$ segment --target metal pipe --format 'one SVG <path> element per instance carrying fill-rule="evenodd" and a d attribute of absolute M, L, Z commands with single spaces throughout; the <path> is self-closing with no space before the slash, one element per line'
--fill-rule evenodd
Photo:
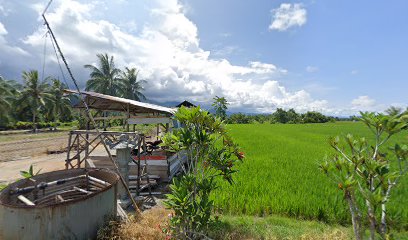
<path fill-rule="evenodd" d="M 23 188 L 17 188 L 10 190 L 10 194 L 23 194 L 28 193 L 36 189 L 36 188 L 41 190 L 46 188 L 50 186 L 59 185 L 75 180 L 86 177 L 86 175 L 79 175 L 81 176 L 72 177 L 49 182 L 48 183 L 44 182 L 42 182 L 37 185 L 27 187 Z"/>

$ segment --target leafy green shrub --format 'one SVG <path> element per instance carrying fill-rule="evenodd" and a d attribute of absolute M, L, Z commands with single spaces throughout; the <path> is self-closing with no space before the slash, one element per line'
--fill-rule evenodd
<path fill-rule="evenodd" d="M 18 121 L 15 125 L 15 129 L 22 130 L 28 129 L 32 129 L 33 127 L 33 123 L 31 122 L 26 122 Z"/>
<path fill-rule="evenodd" d="M 362 239 L 364 232 L 364 222 L 368 222 L 370 231 L 370 239 L 375 239 L 376 233 L 380 234 L 382 239 L 390 239 L 389 230 L 390 226 L 387 221 L 389 217 L 387 207 L 391 196 L 392 190 L 398 183 L 401 177 L 408 172 L 408 146 L 396 143 L 392 149 L 388 149 L 384 146 L 391 138 L 407 127 L 407 123 L 403 122 L 400 116 L 390 116 L 382 114 L 370 113 L 361 113 L 361 120 L 371 131 L 376 139 L 374 144 L 369 143 L 366 138 L 356 138 L 349 134 L 342 143 L 338 137 L 330 139 L 330 144 L 336 152 L 333 156 L 326 160 L 320 167 L 322 171 L 334 181 L 337 186 L 344 194 L 344 198 L 349 206 L 351 217 L 356 239 Z"/>
<path fill-rule="evenodd" d="M 31 164 L 28 170 L 29 171 L 20 171 L 20 175 L 25 178 L 30 178 L 35 176 L 39 174 L 42 169 L 39 170 L 35 172 L 33 168 L 33 164 L 32 166 Z"/>
<path fill-rule="evenodd" d="M 174 116 L 184 127 L 167 134 L 163 137 L 164 144 L 170 151 L 179 152 L 185 152 L 187 159 L 186 167 L 183 168 L 185 174 L 178 179 L 174 179 L 173 183 L 170 187 L 172 191 L 167 197 L 165 205 L 173 210 L 175 214 L 171 220 L 173 233 L 175 238 L 190 239 L 202 238 L 205 234 L 209 226 L 213 221 L 211 214 L 213 210 L 213 202 L 210 198 L 210 194 L 217 187 L 216 178 L 220 178 L 233 184 L 232 175 L 236 172 L 233 168 L 236 163 L 244 158 L 244 154 L 240 152 L 238 147 L 227 133 L 224 125 L 220 118 L 216 118 L 207 112 L 200 109 L 199 107 L 189 109 L 182 106 Z"/>

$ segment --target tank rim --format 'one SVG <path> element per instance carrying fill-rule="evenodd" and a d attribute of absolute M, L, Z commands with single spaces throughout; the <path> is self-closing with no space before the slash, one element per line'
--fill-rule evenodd
<path fill-rule="evenodd" d="M 11 189 L 27 179 L 21 179 L 14 182 L 8 185 L 7 187 L 0 191 L 0 201 L 0 206 L 4 206 L 9 208 L 20 209 L 36 209 L 51 208 L 55 208 L 61 206 L 69 205 L 84 201 L 104 192 L 107 191 L 116 185 L 119 180 L 119 176 L 114 172 L 108 169 L 104 168 L 77 168 L 75 169 L 70 169 L 60 170 L 49 172 L 39 174 L 33 177 L 33 179 L 52 173 L 71 172 L 85 172 L 83 173 L 91 172 L 95 172 L 102 171 L 107 173 L 114 177 L 113 182 L 108 186 L 103 189 L 98 191 L 99 192 L 94 192 L 86 196 L 66 202 L 56 203 L 48 205 L 31 206 L 25 205 L 17 205 L 4 202 L 1 198 L 2 194 L 8 194 Z"/>

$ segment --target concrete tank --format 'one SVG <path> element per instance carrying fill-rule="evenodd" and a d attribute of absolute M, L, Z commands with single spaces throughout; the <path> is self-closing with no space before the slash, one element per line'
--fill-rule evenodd
<path fill-rule="evenodd" d="M 97 230 L 105 224 L 111 217 L 116 215 L 117 207 L 117 188 L 118 176 L 113 171 L 98 169 L 71 169 L 41 174 L 33 177 L 34 181 L 27 179 L 22 179 L 10 185 L 0 192 L 0 239 L 31 239 L 95 239 L 97 234 Z M 21 194 L 28 201 L 20 201 Z M 96 181 L 92 186 L 89 179 Z M 75 189 L 80 191 L 75 192 L 67 189 Z M 34 187 L 36 189 L 26 192 Z M 90 185 L 79 185 L 85 183 Z M 50 186 L 42 188 L 47 184 Z"/>

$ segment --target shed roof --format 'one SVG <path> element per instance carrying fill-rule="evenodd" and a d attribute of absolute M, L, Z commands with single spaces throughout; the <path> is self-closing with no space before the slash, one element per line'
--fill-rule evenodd
<path fill-rule="evenodd" d="M 124 98 L 107 95 L 94 92 L 80 91 L 85 98 L 87 104 L 90 109 L 94 109 L 106 111 L 112 111 L 127 112 L 129 108 L 129 112 L 134 114 L 141 113 L 149 113 L 164 114 L 168 116 L 173 115 L 175 111 L 173 109 L 153 104 L 146 103 L 128 99 Z M 67 93 L 80 94 L 75 90 L 65 89 L 64 91 Z M 80 102 L 73 107 L 80 108 L 84 108 L 83 102 Z"/>

